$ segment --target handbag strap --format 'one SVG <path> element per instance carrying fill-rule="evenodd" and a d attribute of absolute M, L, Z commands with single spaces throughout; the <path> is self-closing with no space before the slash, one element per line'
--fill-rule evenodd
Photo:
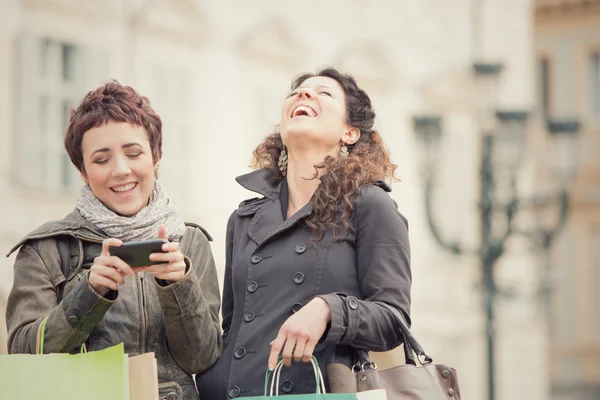
<path fill-rule="evenodd" d="M 377 304 L 388 310 L 393 315 L 395 319 L 403 339 L 405 360 L 405 364 L 410 364 L 416 366 L 417 360 L 422 365 L 432 364 L 433 359 L 427 355 L 422 347 L 418 342 L 411 332 L 406 322 L 404 317 L 400 311 L 386 303 L 381 302 L 377 302 Z M 367 351 L 363 349 L 356 349 L 357 357 L 357 363 L 354 368 L 356 373 L 356 369 L 362 370 L 369 369 L 375 369 L 377 368 L 374 362 L 372 362 Z"/>
<path fill-rule="evenodd" d="M 434 360 L 427 355 L 410 330 L 401 312 L 397 309 L 385 303 L 379 302 L 377 303 L 390 311 L 395 318 L 399 328 L 404 338 L 405 357 L 407 364 L 412 360 L 411 364 L 416 365 L 414 358 L 411 354 L 417 354 L 417 359 L 421 365 L 431 364 Z"/>

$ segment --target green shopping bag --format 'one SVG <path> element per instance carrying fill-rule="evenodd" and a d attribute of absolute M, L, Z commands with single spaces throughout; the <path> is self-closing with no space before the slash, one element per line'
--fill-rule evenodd
<path fill-rule="evenodd" d="M 124 347 L 122 343 L 103 350 L 78 354 L 16 354 L 0 356 L 0 399 L 23 400 L 41 399 L 48 400 L 107 400 L 129 400 L 129 380 L 128 357 L 124 352 Z M 40 353 L 43 353 L 43 335 L 45 324 L 44 319 L 40 337 Z"/>
<path fill-rule="evenodd" d="M 387 400 L 386 392 L 382 389 L 347 394 L 341 393 L 326 393 L 325 384 L 316 358 L 312 356 L 311 361 L 315 375 L 316 386 L 315 393 L 305 394 L 279 396 L 279 384 L 281 371 L 283 367 L 283 361 L 279 361 L 274 370 L 266 373 L 265 378 L 264 395 L 252 397 L 241 397 L 237 400 L 273 400 L 282 397 L 286 400 Z"/>

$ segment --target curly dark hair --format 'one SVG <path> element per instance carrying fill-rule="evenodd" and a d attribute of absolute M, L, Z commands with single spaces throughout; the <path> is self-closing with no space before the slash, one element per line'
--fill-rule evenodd
<path fill-rule="evenodd" d="M 144 127 L 148 135 L 154 163 L 158 162 L 162 155 L 162 123 L 160 117 L 151 106 L 149 99 L 141 95 L 131 87 L 123 85 L 114 79 L 92 91 L 88 92 L 76 109 L 71 110 L 70 117 L 64 140 L 64 146 L 72 162 L 80 172 L 85 173 L 82 151 L 82 140 L 84 135 L 88 130 L 105 124 L 109 122 L 125 122 L 138 126 Z"/>
<path fill-rule="evenodd" d="M 307 226 L 312 231 L 311 240 L 316 243 L 322 239 L 328 226 L 333 232 L 332 242 L 338 239 L 336 219 L 339 210 L 341 210 L 341 221 L 346 231 L 350 230 L 350 220 L 353 215 L 352 203 L 359 193 L 362 187 L 380 180 L 387 181 L 399 180 L 394 175 L 397 166 L 391 162 L 389 154 L 378 132 L 373 130 L 375 115 L 369 96 L 357 84 L 354 78 L 347 74 L 343 74 L 330 66 L 315 73 L 305 73 L 298 76 L 292 81 L 291 90 L 293 91 L 309 78 L 318 76 L 331 78 L 337 81 L 345 91 L 346 105 L 346 120 L 349 125 L 360 130 L 360 137 L 354 145 L 347 145 L 349 156 L 345 158 L 327 156 L 322 163 L 315 165 L 315 173 L 312 179 L 320 179 L 320 184 L 311 199 L 313 210 L 307 221 Z M 253 152 L 252 168 L 268 168 L 283 180 L 283 176 L 277 165 L 281 151 L 284 147 L 278 126 Z M 325 172 L 319 177 L 320 170 Z"/>

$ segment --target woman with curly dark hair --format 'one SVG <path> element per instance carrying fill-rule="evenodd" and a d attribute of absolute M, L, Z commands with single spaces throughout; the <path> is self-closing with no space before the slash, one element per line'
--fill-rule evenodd
<path fill-rule="evenodd" d="M 263 394 L 265 369 L 273 369 L 280 355 L 287 367 L 294 362 L 304 362 L 282 371 L 279 390 L 285 394 L 314 393 L 315 383 L 310 358 L 316 355 L 327 382 L 326 365 L 334 362 L 353 366 L 356 348 L 383 352 L 398 346 L 402 341 L 391 313 L 382 303 L 395 307 L 409 320 L 411 277 L 407 221 L 398 211 L 395 203 L 388 194 L 391 188 L 384 182 L 393 180 L 396 167 L 391 161 L 380 136 L 373 128 L 375 115 L 369 98 L 352 77 L 327 67 L 316 74 L 304 74 L 294 79 L 288 98 L 284 101 L 279 129 L 254 150 L 254 172 L 238 177 L 237 181 L 245 188 L 263 196 L 242 202 L 230 217 L 227 230 L 226 261 L 222 315 L 224 352 L 216 365 L 196 378 L 200 398 L 215 400 Z"/>

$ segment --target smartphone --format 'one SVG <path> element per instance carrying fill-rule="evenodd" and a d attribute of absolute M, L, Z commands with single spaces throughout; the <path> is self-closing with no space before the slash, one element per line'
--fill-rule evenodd
<path fill-rule="evenodd" d="M 147 266 L 164 263 L 164 261 L 151 261 L 149 258 L 150 254 L 163 252 L 162 245 L 166 243 L 166 241 L 162 239 L 128 242 L 123 243 L 122 246 L 109 246 L 109 251 L 110 255 L 119 257 L 131 267 Z"/>

